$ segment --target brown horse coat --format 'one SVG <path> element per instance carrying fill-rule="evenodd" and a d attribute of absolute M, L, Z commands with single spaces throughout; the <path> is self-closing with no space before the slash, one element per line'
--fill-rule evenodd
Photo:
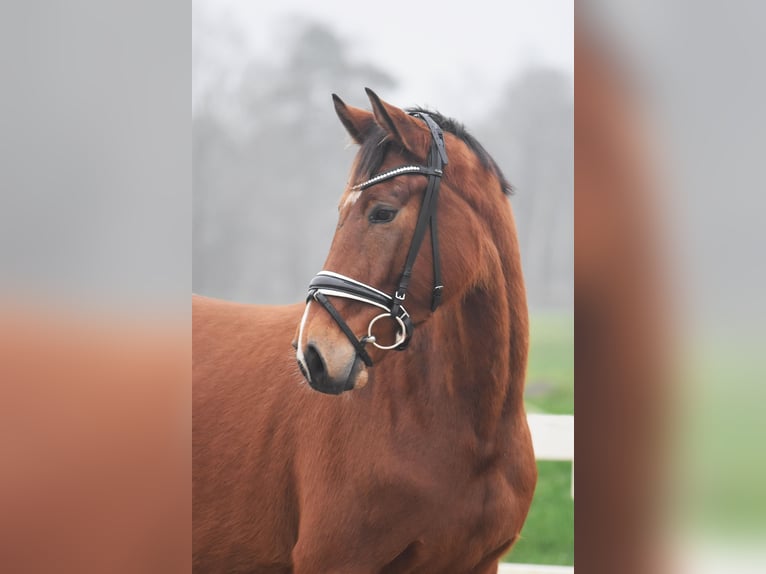
<path fill-rule="evenodd" d="M 196 572 L 351 573 L 405 572 L 490 573 L 518 536 L 530 505 L 536 480 L 536 467 L 522 400 L 528 341 L 527 311 L 514 222 L 496 167 L 482 163 L 459 131 L 445 129 L 450 162 L 445 174 L 438 211 L 445 290 L 444 303 L 433 315 L 426 309 L 431 277 L 430 245 L 426 241 L 415 266 L 409 303 L 416 326 L 409 348 L 404 352 L 370 350 L 376 364 L 361 376 L 355 389 L 338 397 L 319 393 L 307 386 L 298 368 L 293 348 L 305 305 L 272 307 L 237 304 L 200 297 L 193 298 L 193 522 L 194 568 Z M 349 202 L 350 189 L 342 197 L 341 219 L 326 266 L 389 291 L 406 251 L 425 182 L 423 177 L 405 176 L 364 192 L 365 198 Z M 378 168 L 386 169 L 423 154 L 413 143 L 418 121 L 371 95 L 373 113 L 335 103 L 344 125 L 358 142 L 383 133 L 393 143 Z M 305 314 L 306 339 L 321 347 L 330 371 L 334 363 L 355 364 L 354 350 L 325 311 L 315 304 Z M 375 311 L 359 303 L 342 301 L 337 306 L 355 332 L 362 333 Z M 372 228 L 364 217 L 373 202 L 393 204 L 400 210 L 394 224 Z"/>

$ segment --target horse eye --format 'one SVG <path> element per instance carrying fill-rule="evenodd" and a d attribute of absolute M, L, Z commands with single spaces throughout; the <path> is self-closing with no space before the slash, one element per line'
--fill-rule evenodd
<path fill-rule="evenodd" d="M 369 221 L 372 223 L 386 223 L 392 221 L 398 212 L 398 210 L 388 207 L 377 207 L 369 214 Z"/>

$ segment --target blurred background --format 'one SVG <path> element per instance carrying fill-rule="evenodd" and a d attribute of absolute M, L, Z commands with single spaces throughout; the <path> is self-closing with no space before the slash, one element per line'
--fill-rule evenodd
<path fill-rule="evenodd" d="M 577 531 L 578 565 L 590 572 L 766 572 L 766 466 L 764 401 L 766 397 L 766 257 L 763 154 L 766 137 L 766 75 L 763 71 L 765 4 L 738 0 L 728 2 L 589 0 L 578 3 L 576 30 L 576 286 L 577 468 L 578 502 Z"/>
<path fill-rule="evenodd" d="M 302 300 L 309 280 L 321 269 L 335 229 L 338 203 L 356 150 L 334 113 L 330 96 L 334 91 L 351 105 L 370 108 L 363 87 L 370 87 L 387 101 L 401 107 L 422 105 L 462 121 L 492 155 L 517 191 L 510 199 L 516 216 L 531 313 L 532 339 L 526 403 L 531 412 L 573 414 L 573 6 L 571 0 L 499 3 L 485 0 L 448 8 L 436 2 L 417 5 L 398 0 L 383 4 L 373 13 L 333 1 L 294 0 L 273 3 L 194 1 L 192 12 L 193 289 L 195 293 L 245 302 L 282 305 Z M 573 564 L 573 502 L 570 494 L 571 462 L 540 462 L 540 479 L 531 515 L 510 560 L 538 564 Z"/>

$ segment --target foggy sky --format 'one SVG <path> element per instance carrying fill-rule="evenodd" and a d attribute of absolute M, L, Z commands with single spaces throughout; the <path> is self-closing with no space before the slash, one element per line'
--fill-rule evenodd
<path fill-rule="evenodd" d="M 466 121 L 481 116 L 483 110 L 496 104 L 498 95 L 510 77 L 515 77 L 531 66 L 547 66 L 559 69 L 573 78 L 573 2 L 569 0 L 510 1 L 480 0 L 464 3 L 389 1 L 375 9 L 338 1 L 284 0 L 278 3 L 246 2 L 239 0 L 193 0 L 195 11 L 211 22 L 233 22 L 243 33 L 241 49 L 231 51 L 224 56 L 233 70 L 241 69 L 253 53 L 264 59 L 278 61 L 284 54 L 282 36 L 289 35 L 293 23 L 305 18 L 327 23 L 358 51 L 360 59 L 377 65 L 386 70 L 396 70 L 400 86 L 395 92 L 381 96 L 400 105 L 422 105 L 436 108 Z"/>

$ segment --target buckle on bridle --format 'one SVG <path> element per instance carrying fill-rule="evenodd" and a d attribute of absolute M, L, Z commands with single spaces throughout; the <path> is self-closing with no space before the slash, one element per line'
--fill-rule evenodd
<path fill-rule="evenodd" d="M 406 293 L 401 293 L 397 290 L 394 295 L 396 299 L 400 301 L 404 301 L 406 297 Z"/>

